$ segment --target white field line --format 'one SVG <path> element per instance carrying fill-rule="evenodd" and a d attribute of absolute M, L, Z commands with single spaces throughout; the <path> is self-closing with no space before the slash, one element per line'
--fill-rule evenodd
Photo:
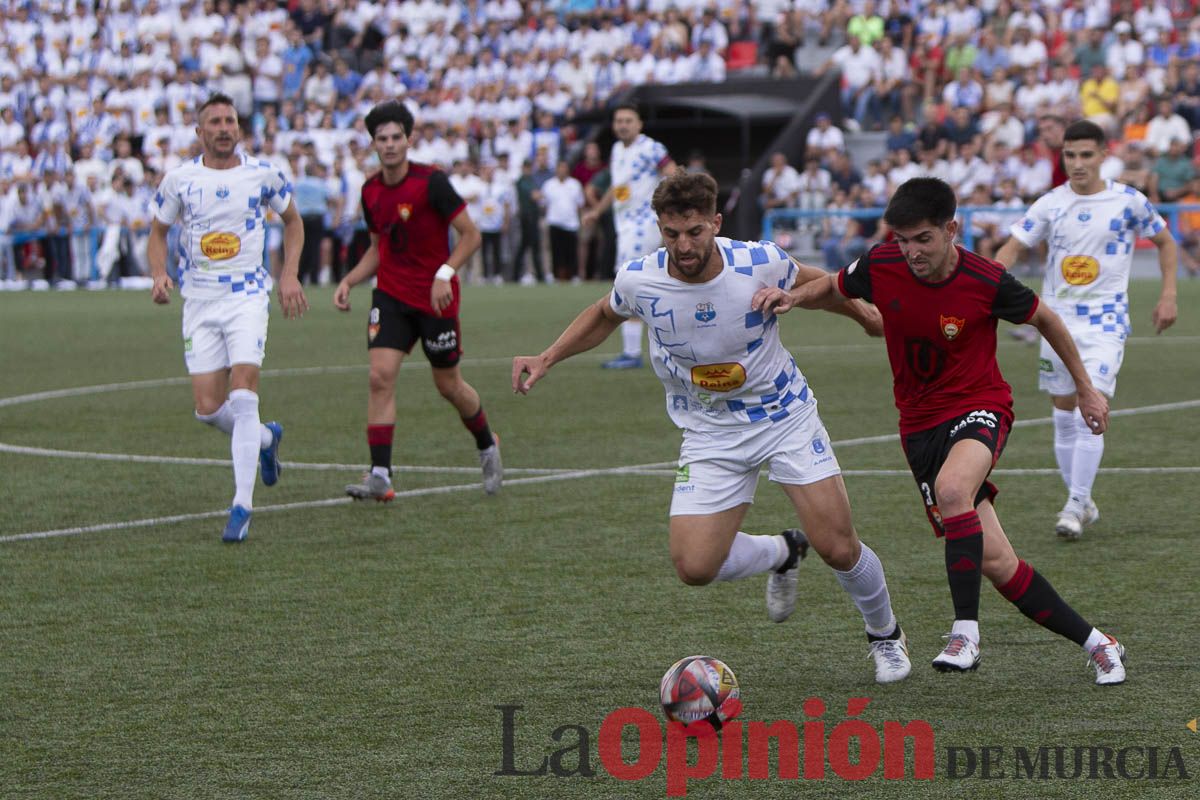
<path fill-rule="evenodd" d="M 220 510 L 142 519 L 0 536 L 0 543 L 53 538 L 99 532 L 165 525 L 180 522 L 226 517 L 228 513 L 227 509 Z M 605 475 L 617 472 L 624 474 L 660 474 L 655 471 L 649 471 L 645 465 L 626 467 L 566 471 L 553 475 L 532 476 L 505 481 L 505 487 L 552 482 Z M 259 506 L 254 509 L 255 514 L 343 505 L 355 502 L 349 496 L 271 505 Z M 396 491 L 395 498 L 418 497 L 481 490 L 480 482 L 467 483 Z"/>

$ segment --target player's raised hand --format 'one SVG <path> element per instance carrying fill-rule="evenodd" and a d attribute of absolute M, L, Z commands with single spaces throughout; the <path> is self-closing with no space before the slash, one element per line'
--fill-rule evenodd
<path fill-rule="evenodd" d="M 174 283 L 168 274 L 164 272 L 162 274 L 154 276 L 151 291 L 152 301 L 157 304 L 168 304 L 170 301 L 170 294 L 174 287 Z"/>
<path fill-rule="evenodd" d="M 775 287 L 764 287 L 756 292 L 751 301 L 751 310 L 757 311 L 761 310 L 765 314 L 781 314 L 785 313 L 795 306 L 794 298 L 789 291 Z"/>
<path fill-rule="evenodd" d="M 286 319 L 298 319 L 309 309 L 309 305 L 298 277 L 290 274 L 280 275 L 279 286 L 279 297 Z"/>
<path fill-rule="evenodd" d="M 453 300 L 453 289 L 450 281 L 446 280 L 439 280 L 435 279 L 432 284 L 430 298 L 430 302 L 436 316 L 440 317 L 443 310 L 449 306 Z"/>
<path fill-rule="evenodd" d="M 1159 300 L 1154 309 L 1152 314 L 1152 318 L 1157 335 L 1161 333 L 1175 323 L 1177 316 L 1177 306 L 1176 302 L 1173 298 L 1165 297 Z"/>
<path fill-rule="evenodd" d="M 344 279 L 338 285 L 333 296 L 333 304 L 336 309 L 345 312 L 351 310 L 349 299 L 351 287 Z"/>
<path fill-rule="evenodd" d="M 1079 389 L 1078 394 L 1078 402 L 1079 410 L 1092 432 L 1096 435 L 1104 433 L 1108 426 L 1109 409 L 1107 398 L 1093 387 L 1087 386 Z"/>
<path fill-rule="evenodd" d="M 545 360 L 542 356 L 518 356 L 513 359 L 512 380 L 513 393 L 527 394 L 534 384 L 544 376 L 548 370 Z"/>

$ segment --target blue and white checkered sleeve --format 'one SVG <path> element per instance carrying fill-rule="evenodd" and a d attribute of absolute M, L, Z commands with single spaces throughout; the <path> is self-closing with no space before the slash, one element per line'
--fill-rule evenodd
<path fill-rule="evenodd" d="M 148 204 L 152 216 L 164 225 L 170 225 L 174 223 L 180 212 L 181 204 L 178 191 L 177 178 L 174 173 L 168 173 L 162 180 L 155 194 Z"/>
<path fill-rule="evenodd" d="M 1151 202 L 1139 191 L 1131 198 L 1130 207 L 1133 214 L 1133 220 L 1136 234 L 1140 237 L 1150 238 L 1167 228 L 1167 223 Z"/>

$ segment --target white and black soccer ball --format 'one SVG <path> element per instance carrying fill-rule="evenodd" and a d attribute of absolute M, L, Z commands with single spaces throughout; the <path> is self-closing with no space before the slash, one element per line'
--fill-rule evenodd
<path fill-rule="evenodd" d="M 714 729 L 719 729 L 726 722 L 738 716 L 742 709 L 739 684 L 733 672 L 724 662 L 710 656 L 696 655 L 679 660 L 666 671 L 660 683 L 660 701 L 667 719 L 687 724 L 704 720 L 710 722 Z"/>

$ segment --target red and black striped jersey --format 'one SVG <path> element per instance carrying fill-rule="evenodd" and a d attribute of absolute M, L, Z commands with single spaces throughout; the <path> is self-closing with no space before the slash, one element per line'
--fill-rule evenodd
<path fill-rule="evenodd" d="M 935 284 L 913 275 L 897 243 L 891 242 L 877 245 L 838 274 L 838 289 L 846 296 L 874 302 L 883 317 L 885 340 L 894 379 L 894 395 L 903 435 L 930 428 L 950 419 L 980 408 L 998 411 L 1012 418 L 1012 392 L 1001 373 L 996 357 L 996 331 L 999 318 L 1018 324 L 1028 321 L 1039 305 L 1036 294 L 1010 274 L 1002 265 L 957 246 L 958 262 L 951 276 Z"/>

